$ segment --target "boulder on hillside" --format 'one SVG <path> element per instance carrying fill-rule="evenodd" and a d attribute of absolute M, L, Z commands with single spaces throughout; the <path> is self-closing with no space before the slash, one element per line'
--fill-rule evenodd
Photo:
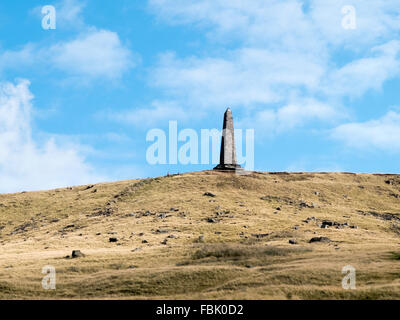
<path fill-rule="evenodd" d="M 73 250 L 72 253 L 71 257 L 74 258 L 84 257 L 85 255 L 79 250 Z"/>

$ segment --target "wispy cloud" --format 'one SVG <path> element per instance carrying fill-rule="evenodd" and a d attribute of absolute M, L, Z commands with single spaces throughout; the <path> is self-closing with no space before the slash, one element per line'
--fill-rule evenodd
<path fill-rule="evenodd" d="M 262 110 L 249 117 L 245 118 L 238 122 L 238 127 L 255 129 L 258 135 L 273 135 L 285 132 L 293 129 L 300 128 L 311 122 L 327 122 L 334 123 L 341 119 L 346 117 L 345 111 L 339 109 L 327 104 L 311 99 L 298 99 L 276 110 L 270 109 Z"/>
<path fill-rule="evenodd" d="M 220 0 L 207 0 L 203 1 L 189 0 L 149 0 L 150 9 L 161 19 L 172 24 L 191 24 L 203 30 L 209 30 L 209 36 L 222 41 L 229 39 L 240 39 L 247 45 L 282 45 L 287 48 L 308 51 L 317 49 L 328 44 L 336 46 L 348 45 L 357 51 L 360 45 L 368 45 L 386 38 L 391 37 L 392 33 L 400 30 L 398 0 L 369 0 L 367 4 L 362 0 L 321 0 L 302 1 L 298 0 L 258 0 L 248 1 L 236 0 L 232 1 Z M 357 29 L 350 32 L 342 28 L 341 23 L 343 16 L 342 7 L 349 4 L 355 6 L 357 13 Z"/>
<path fill-rule="evenodd" d="M 97 119 L 105 119 L 128 125 L 133 125 L 140 128 L 146 128 L 153 127 L 161 123 L 168 124 L 168 120 L 179 120 L 184 121 L 190 117 L 190 111 L 185 109 L 173 101 L 153 101 L 150 106 L 141 108 L 135 108 L 123 110 L 113 111 L 112 110 L 99 112 L 95 115 Z"/>
<path fill-rule="evenodd" d="M 160 56 L 159 63 L 151 72 L 150 83 L 165 92 L 168 98 L 193 107 L 197 110 L 230 106 L 252 110 L 253 118 L 246 120 L 250 123 L 259 123 L 261 118 L 272 123 L 272 132 L 278 133 L 315 120 L 332 124 L 331 115 L 343 113 L 342 106 L 347 98 L 360 98 L 371 90 L 380 90 L 386 81 L 400 76 L 399 42 L 393 40 L 393 34 L 400 31 L 399 7 L 397 1 L 391 0 L 352 1 L 356 9 L 357 29 L 345 30 L 342 26 L 342 6 L 350 4 L 343 0 L 310 1 L 290 0 L 271 0 L 239 1 L 211 0 L 202 1 L 188 0 L 149 0 L 149 7 L 160 20 L 176 25 L 188 25 L 206 32 L 215 49 L 187 57 L 179 57 L 170 51 Z M 296 119 L 289 121 L 280 120 L 293 102 L 296 107 L 290 107 L 296 114 Z M 341 51 L 347 53 L 346 59 L 338 59 L 336 54 Z M 312 105 L 303 101 L 322 101 Z M 292 101 L 295 96 L 302 97 L 300 101 Z M 322 116 L 329 110 L 330 116 Z M 264 130 L 271 132 L 267 125 Z"/>
<path fill-rule="evenodd" d="M 64 28 L 68 27 L 73 28 L 83 28 L 85 24 L 83 16 L 83 10 L 86 5 L 86 1 L 79 0 L 65 0 L 58 2 L 55 6 L 57 10 L 57 23 L 60 28 Z"/>
<path fill-rule="evenodd" d="M 325 82 L 324 89 L 330 95 L 355 97 L 360 96 L 370 90 L 377 90 L 381 89 L 384 82 L 400 75 L 400 61 L 399 57 L 400 49 L 400 41 L 394 40 L 381 45 L 374 47 L 370 50 L 371 56 L 358 59 L 353 61 L 338 69 L 332 70 Z"/>
<path fill-rule="evenodd" d="M 262 103 L 264 104 L 282 101 L 292 88 L 301 88 L 312 89 L 318 84 L 324 71 L 317 61 L 307 54 L 291 54 L 284 51 L 272 51 L 264 49 L 244 48 L 228 53 L 226 57 L 212 58 L 199 58 L 193 57 L 180 60 L 170 53 L 163 55 L 160 60 L 159 64 L 151 74 L 150 84 L 164 89 L 170 94 L 189 104 L 209 108 L 222 105 L 241 106 L 249 106 Z"/>
<path fill-rule="evenodd" d="M 85 161 L 85 157 L 79 152 L 81 146 L 71 143 L 59 145 L 53 136 L 45 141 L 39 142 L 34 140 L 31 133 L 31 119 L 33 94 L 29 91 L 29 82 L 24 79 L 15 84 L 4 82 L 0 84 L 0 192 L 14 192 L 26 190 L 43 189 L 102 181 L 105 178 L 95 173 L 92 167 Z"/>
<path fill-rule="evenodd" d="M 116 33 L 106 30 L 98 30 L 94 29 L 82 34 L 75 39 L 69 41 L 56 44 L 47 49 L 48 58 L 55 68 L 59 69 L 72 76 L 86 76 L 90 78 L 96 78 L 103 77 L 111 79 L 119 78 L 127 71 L 136 65 L 135 57 L 130 50 L 124 46 Z M 45 54 L 42 49 L 39 54 Z"/>
<path fill-rule="evenodd" d="M 361 149 L 374 150 L 382 150 L 396 153 L 400 152 L 400 141 L 398 138 L 400 135 L 400 113 L 393 111 L 389 111 L 387 114 L 380 118 L 362 122 L 355 122 L 343 124 L 333 129 L 331 134 L 332 138 L 340 140 L 349 147 L 361 150 Z"/>
<path fill-rule="evenodd" d="M 42 43 L 34 42 L 25 44 L 19 49 L 0 51 L 0 72 L 6 70 L 27 68 L 36 69 L 40 68 L 41 72 L 46 71 L 61 71 L 66 76 L 60 81 L 67 80 L 71 83 L 86 84 L 99 79 L 108 81 L 118 80 L 125 74 L 137 66 L 141 60 L 140 55 L 129 48 L 121 39 L 117 33 L 110 30 L 96 28 L 85 23 L 83 13 L 86 2 L 74 0 L 63 0 L 55 4 L 56 12 L 57 30 L 70 31 L 73 35 L 66 39 Z M 33 9 L 40 19 L 42 17 L 41 6 Z"/>

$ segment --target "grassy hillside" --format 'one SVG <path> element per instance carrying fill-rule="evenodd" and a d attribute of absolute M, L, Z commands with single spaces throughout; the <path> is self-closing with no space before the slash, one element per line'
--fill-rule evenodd
<path fill-rule="evenodd" d="M 0 195 L 0 298 L 57 298 L 202 299 L 366 299 L 400 298 L 400 176 L 394 175 L 331 173 L 254 173 L 242 176 L 226 173 L 205 171 L 152 179 L 123 181 L 37 192 Z M 42 290 L 42 268 L 45 264 L 55 266 L 57 274 L 57 290 Z M 346 264 L 356 267 L 356 290 L 342 290 L 342 269 Z M 329 242 L 308 242 L 312 237 L 329 237 Z M 84 253 L 85 257 L 71 258 L 71 251 L 77 249 Z M 117 238 L 117 242 L 110 242 L 108 238 Z"/>

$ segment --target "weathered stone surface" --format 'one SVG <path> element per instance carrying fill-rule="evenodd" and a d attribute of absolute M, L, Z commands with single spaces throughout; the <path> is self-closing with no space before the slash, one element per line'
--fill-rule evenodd
<path fill-rule="evenodd" d="M 79 250 L 73 250 L 72 253 L 72 258 L 75 258 L 84 257 L 84 254 Z"/>
<path fill-rule="evenodd" d="M 224 114 L 223 127 L 220 156 L 220 161 L 219 165 L 214 168 L 214 170 L 227 171 L 243 170 L 240 165 L 237 164 L 236 152 L 234 136 L 233 116 L 229 107 Z"/>
<path fill-rule="evenodd" d="M 158 228 L 155 232 L 159 234 L 162 233 L 160 234 L 164 233 L 168 233 L 169 231 L 170 230 L 159 229 Z"/>
<path fill-rule="evenodd" d="M 264 238 L 270 235 L 268 234 L 270 233 L 267 233 L 263 234 L 252 234 L 252 236 L 258 239 Z"/>
<path fill-rule="evenodd" d="M 211 197 L 216 197 L 216 195 L 210 192 L 206 192 L 202 195 L 206 196 Z"/>
<path fill-rule="evenodd" d="M 331 240 L 329 238 L 325 237 L 314 237 L 309 241 L 310 243 L 317 242 L 330 242 Z"/>

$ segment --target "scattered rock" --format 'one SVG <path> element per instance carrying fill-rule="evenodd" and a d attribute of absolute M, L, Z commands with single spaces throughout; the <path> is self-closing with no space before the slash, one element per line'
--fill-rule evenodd
<path fill-rule="evenodd" d="M 115 237 L 110 237 L 109 240 L 109 242 L 116 242 L 119 240 Z"/>
<path fill-rule="evenodd" d="M 165 239 L 161 242 L 162 243 L 160 244 L 167 245 L 167 241 L 169 240 Z"/>
<path fill-rule="evenodd" d="M 309 217 L 305 220 L 303 220 L 303 222 L 308 223 L 311 221 L 316 221 L 316 218 L 314 217 Z"/>
<path fill-rule="evenodd" d="M 148 243 L 148 241 L 146 240 L 142 240 L 142 243 Z"/>
<path fill-rule="evenodd" d="M 168 231 L 170 230 L 157 229 L 156 232 L 157 233 L 161 234 L 166 233 L 170 232 Z"/>
<path fill-rule="evenodd" d="M 130 265 L 129 267 L 128 265 L 128 269 L 134 269 L 138 268 L 138 267 L 134 265 Z"/>
<path fill-rule="evenodd" d="M 177 212 L 180 210 L 176 208 L 170 208 L 170 211 Z"/>
<path fill-rule="evenodd" d="M 217 221 L 213 218 L 209 218 L 208 217 L 207 222 L 212 223 L 216 223 Z"/>
<path fill-rule="evenodd" d="M 312 237 L 314 238 L 310 239 L 309 243 L 318 242 L 330 242 L 331 240 L 329 238 L 325 237 Z"/>
<path fill-rule="evenodd" d="M 293 244 L 294 245 L 299 243 L 295 240 L 291 239 L 289 240 L 289 244 Z"/>
<path fill-rule="evenodd" d="M 302 200 L 299 204 L 299 208 L 315 208 L 315 207 L 314 203 L 309 204 L 303 201 Z"/>
<path fill-rule="evenodd" d="M 338 223 L 336 222 L 331 221 L 327 220 L 323 220 L 322 223 L 322 225 L 329 226 L 333 226 L 334 224 L 338 225 Z"/>
<path fill-rule="evenodd" d="M 167 237 L 167 238 L 171 239 L 175 239 L 178 237 L 172 234 Z"/>
<path fill-rule="evenodd" d="M 359 210 L 356 212 L 365 216 L 369 216 L 370 215 L 380 219 L 388 221 L 392 221 L 392 220 L 400 222 L 400 218 L 398 215 L 391 213 L 381 213 L 370 211 L 371 212 L 366 212 Z"/>
<path fill-rule="evenodd" d="M 258 239 L 264 238 L 268 236 L 269 234 L 270 233 L 266 233 L 264 234 L 252 234 L 252 236 L 257 238 Z"/>
<path fill-rule="evenodd" d="M 77 258 L 86 256 L 79 250 L 73 250 L 72 253 L 72 258 Z"/>
<path fill-rule="evenodd" d="M 212 197 L 216 197 L 216 195 L 210 192 L 206 192 L 202 195 L 205 196 Z"/>
<path fill-rule="evenodd" d="M 88 216 L 92 217 L 105 216 L 109 216 L 113 214 L 114 213 L 114 209 L 110 208 L 104 208 L 106 209 L 102 209 Z M 108 205 L 110 205 L 109 201 L 107 204 Z"/>

